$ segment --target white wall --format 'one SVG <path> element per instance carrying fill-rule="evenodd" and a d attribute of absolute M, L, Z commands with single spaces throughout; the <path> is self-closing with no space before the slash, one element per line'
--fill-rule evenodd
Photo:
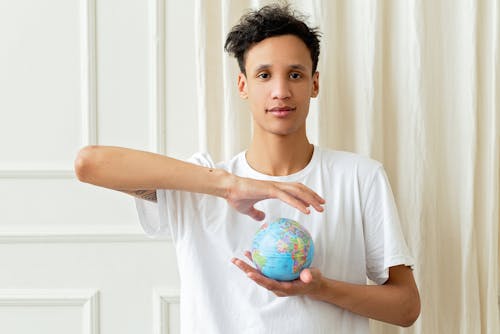
<path fill-rule="evenodd" d="M 197 146 L 193 15 L 194 1 L 154 0 L 101 1 L 23 0 L 16 1 L 0 0 L 0 333 L 18 334 L 97 333 L 174 333 L 178 331 L 178 278 L 173 245 L 167 240 L 150 240 L 140 229 L 132 199 L 123 194 L 79 183 L 73 175 L 73 160 L 79 148 L 89 144 L 118 145 L 159 152 L 182 158 L 189 156 Z"/>

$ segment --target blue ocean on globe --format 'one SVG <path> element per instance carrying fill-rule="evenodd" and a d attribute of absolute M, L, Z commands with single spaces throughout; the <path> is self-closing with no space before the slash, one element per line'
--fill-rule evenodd
<path fill-rule="evenodd" d="M 261 273 L 270 278 L 281 281 L 288 281 L 297 279 L 299 277 L 301 270 L 310 266 L 314 255 L 314 244 L 309 232 L 299 223 L 290 219 L 284 218 L 280 218 L 268 223 L 264 223 L 257 232 L 254 237 L 251 249 L 252 260 Z"/>

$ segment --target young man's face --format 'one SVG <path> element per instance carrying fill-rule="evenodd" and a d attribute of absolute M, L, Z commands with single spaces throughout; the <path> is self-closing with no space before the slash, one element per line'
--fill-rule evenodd
<path fill-rule="evenodd" d="M 247 52 L 245 63 L 246 75 L 240 73 L 238 80 L 238 86 L 241 97 L 249 100 L 254 122 L 254 131 L 262 131 L 283 136 L 301 132 L 305 133 L 305 123 L 309 108 L 310 98 L 317 96 L 319 88 L 318 78 L 319 72 L 312 74 L 312 60 L 308 49 L 302 40 L 293 35 L 283 35 L 265 39 L 251 47 Z"/>

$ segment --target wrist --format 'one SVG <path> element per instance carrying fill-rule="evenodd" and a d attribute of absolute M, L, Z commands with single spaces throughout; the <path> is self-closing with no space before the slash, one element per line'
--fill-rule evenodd
<path fill-rule="evenodd" d="M 331 280 L 329 280 L 322 276 L 314 289 L 309 293 L 309 297 L 316 300 L 322 301 L 326 301 L 331 293 L 330 284 L 331 286 Z"/>
<path fill-rule="evenodd" d="M 222 169 L 210 169 L 210 172 L 213 173 L 215 180 L 214 192 L 213 195 L 227 199 L 229 196 L 232 186 L 235 182 L 237 177 L 234 175 Z"/>

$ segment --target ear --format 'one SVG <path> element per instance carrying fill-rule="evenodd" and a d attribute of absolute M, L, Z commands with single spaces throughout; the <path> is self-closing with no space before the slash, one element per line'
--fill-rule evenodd
<path fill-rule="evenodd" d="M 237 82 L 239 94 L 242 99 L 246 99 L 248 98 L 247 85 L 247 80 L 245 74 L 244 74 L 240 72 L 238 76 L 238 80 Z"/>
<path fill-rule="evenodd" d="M 312 79 L 313 79 L 312 87 L 311 96 L 312 97 L 314 98 L 318 96 L 319 92 L 319 73 L 317 70 L 313 75 Z"/>

